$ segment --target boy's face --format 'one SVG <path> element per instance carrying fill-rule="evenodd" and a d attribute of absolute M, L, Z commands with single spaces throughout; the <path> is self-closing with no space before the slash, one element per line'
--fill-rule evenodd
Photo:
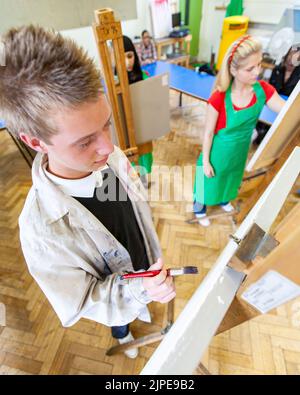
<path fill-rule="evenodd" d="M 104 95 L 100 95 L 97 102 L 88 102 L 81 105 L 75 109 L 68 109 L 62 110 L 54 114 L 52 119 L 56 126 L 58 133 L 51 137 L 51 146 L 45 143 L 41 143 L 42 150 L 48 154 L 49 166 L 49 170 L 55 174 L 62 177 L 69 178 L 83 177 L 91 172 L 99 169 L 106 164 L 109 155 L 113 152 L 114 148 L 111 139 L 110 131 L 111 119 L 111 109 Z"/>

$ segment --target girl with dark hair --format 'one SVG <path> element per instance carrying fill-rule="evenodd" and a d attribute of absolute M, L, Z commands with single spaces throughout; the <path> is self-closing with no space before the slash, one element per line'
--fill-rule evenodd
<path fill-rule="evenodd" d="M 140 81 L 149 77 L 141 68 L 140 62 L 134 45 L 129 37 L 123 35 L 123 40 L 126 66 L 128 74 L 129 84 L 131 84 Z M 140 167 L 140 171 L 139 171 L 142 183 L 147 189 L 148 185 L 148 177 L 147 175 L 151 173 L 153 158 L 152 151 L 153 153 L 153 146 L 152 141 L 146 143 L 138 145 L 139 158 L 138 163 Z"/>
<path fill-rule="evenodd" d="M 135 48 L 134 45 L 129 37 L 125 36 L 123 36 L 123 40 L 126 66 L 128 74 L 129 84 L 134 83 L 144 79 L 138 56 Z"/>
<path fill-rule="evenodd" d="M 275 87 L 278 93 L 284 95 L 289 96 L 292 92 L 294 88 L 297 84 L 300 78 L 300 43 L 296 44 L 291 47 L 281 63 L 273 69 L 270 79 L 269 83 Z"/>
<path fill-rule="evenodd" d="M 281 95 L 289 96 L 290 95 L 300 79 L 300 43 L 292 46 L 287 53 L 280 64 L 274 67 L 269 82 L 277 91 Z M 254 141 L 255 144 L 259 145 L 264 138 L 271 126 L 264 123 L 259 120 L 256 126 L 257 136 Z"/>

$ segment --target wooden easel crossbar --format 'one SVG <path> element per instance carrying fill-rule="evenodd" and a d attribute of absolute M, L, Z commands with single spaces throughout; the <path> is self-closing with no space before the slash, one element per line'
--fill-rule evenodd
<path fill-rule="evenodd" d="M 128 77 L 125 62 L 125 57 L 121 25 L 120 21 L 115 20 L 113 11 L 109 8 L 95 10 L 95 18 L 96 22 L 92 25 L 97 45 L 102 66 L 102 70 L 107 90 L 108 97 L 111 105 L 115 128 L 119 145 L 126 155 L 129 156 L 137 154 L 137 148 L 135 138 L 132 111 L 129 89 Z M 115 67 L 119 83 L 117 85 L 114 76 L 112 58 L 108 44 L 111 40 L 115 62 Z M 124 122 L 121 115 L 124 114 Z M 121 99 L 121 101 L 118 100 L 118 95 Z"/>

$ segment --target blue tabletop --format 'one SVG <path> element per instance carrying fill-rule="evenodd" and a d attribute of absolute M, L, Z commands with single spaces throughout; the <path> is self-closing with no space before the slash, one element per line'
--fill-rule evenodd
<path fill-rule="evenodd" d="M 206 100 L 210 97 L 210 93 L 215 79 L 215 77 L 210 75 L 205 74 L 201 74 L 194 71 L 175 64 L 170 63 L 161 61 L 156 62 L 148 65 L 143 66 L 143 69 L 148 72 L 152 76 L 159 75 L 168 71 L 170 75 L 170 87 L 181 92 L 185 93 L 198 99 Z"/>
<path fill-rule="evenodd" d="M 171 88 L 201 100 L 207 101 L 210 95 L 215 79 L 215 77 L 205 73 L 201 74 L 194 71 L 175 64 L 161 61 L 156 61 L 158 62 L 143 66 L 143 70 L 147 71 L 151 76 L 159 75 L 169 71 L 170 79 L 170 86 Z M 278 114 L 271 110 L 266 106 L 264 106 L 259 118 L 262 121 L 269 124 L 272 124 Z M 282 96 L 286 101 L 288 97 Z"/>

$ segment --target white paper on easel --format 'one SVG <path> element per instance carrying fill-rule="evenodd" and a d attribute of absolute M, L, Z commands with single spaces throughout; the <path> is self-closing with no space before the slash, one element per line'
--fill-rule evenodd
<path fill-rule="evenodd" d="M 263 314 L 264 314 L 286 302 L 300 295 L 300 286 L 276 271 L 270 270 L 257 281 L 250 286 L 241 296 L 241 298 L 251 305 Z"/>
<path fill-rule="evenodd" d="M 232 270 L 227 266 L 239 247 L 231 238 L 215 263 L 197 289 L 180 314 L 141 372 L 142 375 L 175 375 L 192 374 L 201 360 L 213 337 L 217 331 L 244 278 L 237 277 L 242 273 Z M 233 235 L 239 239 L 244 239 L 255 222 L 267 233 L 271 227 L 299 174 L 300 168 L 300 147 L 296 147 L 240 226 Z M 298 290 L 293 295 L 298 295 Z"/>
<path fill-rule="evenodd" d="M 152 23 L 153 37 L 156 39 L 167 37 L 172 29 L 172 15 L 170 5 L 168 0 L 150 0 L 151 19 Z"/>
<path fill-rule="evenodd" d="M 166 74 L 162 76 L 162 86 L 169 86 L 169 76 L 170 75 Z"/>

